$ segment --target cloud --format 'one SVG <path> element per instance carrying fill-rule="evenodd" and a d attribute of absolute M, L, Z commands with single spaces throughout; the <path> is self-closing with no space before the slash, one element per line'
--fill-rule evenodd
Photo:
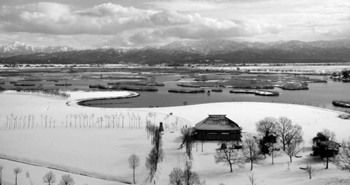
<path fill-rule="evenodd" d="M 211 37 L 216 35 L 221 37 L 223 35 L 234 36 L 235 34 L 242 36 L 247 29 L 241 24 L 228 20 L 221 20 L 204 17 L 198 14 L 183 14 L 170 10 L 148 10 L 138 9 L 131 7 L 125 7 L 110 3 L 98 5 L 91 8 L 80 10 L 74 9 L 66 5 L 54 3 L 38 3 L 34 4 L 12 7 L 2 7 L 2 12 L 0 16 L 0 23 L 3 30 L 10 32 L 24 32 L 54 34 L 86 34 L 109 35 L 119 34 L 125 31 L 145 29 L 158 29 L 162 32 L 166 32 L 174 36 L 171 32 L 178 31 L 183 35 L 187 35 L 187 37 L 198 37 L 198 35 L 207 35 Z M 189 31 L 188 35 L 185 31 Z"/>
<path fill-rule="evenodd" d="M 337 27 L 331 28 L 325 27 L 327 28 L 316 28 L 314 32 L 322 35 L 333 37 L 344 38 L 349 38 L 350 36 L 350 24 L 349 24 L 342 27 Z"/>
<path fill-rule="evenodd" d="M 156 44 L 178 39 L 220 39 L 249 36 L 263 32 L 254 25 L 249 24 L 242 21 L 223 20 L 205 17 L 195 13 L 191 14 L 182 13 L 172 10 L 151 10 L 139 9 L 132 7 L 125 7 L 110 3 L 101 4 L 90 8 L 80 9 L 63 4 L 53 3 L 37 3 L 12 7 L 8 6 L 1 6 L 0 17 L 0 31 L 11 33 L 21 33 L 49 35 L 67 35 L 64 39 L 73 38 L 73 35 L 91 35 L 95 42 L 99 44 L 103 43 L 121 46 L 137 46 L 149 44 Z M 104 36 L 104 40 L 98 40 L 97 36 Z"/>
<path fill-rule="evenodd" d="M 94 6 L 94 7 L 83 10 L 78 10 L 77 13 L 78 14 L 85 16 L 96 17 L 104 17 L 108 16 L 118 18 L 126 17 L 124 18 L 135 16 L 144 15 L 148 15 L 156 13 L 158 11 L 147 10 L 137 9 L 133 7 L 123 7 L 123 6 L 111 3 L 105 3 L 103 4 Z"/>
<path fill-rule="evenodd" d="M 348 36 L 349 29 L 350 3 L 346 0 L 338 0 L 331 3 L 327 0 L 298 0 L 294 1 L 284 0 L 174 0 L 161 1 L 149 0 L 142 1 L 141 6 L 139 1 L 126 1 L 134 3 L 135 7 L 109 3 L 86 7 L 49 2 L 43 2 L 30 4 L 6 6 L 0 6 L 0 33 L 4 33 L 16 35 L 37 36 L 55 39 L 66 39 L 65 43 L 69 43 L 69 39 L 74 40 L 75 45 L 79 43 L 86 44 L 90 46 L 103 45 L 135 47 L 161 44 L 180 39 L 231 39 L 265 41 L 284 40 L 290 38 L 303 40 L 307 37 L 318 38 Z"/>
<path fill-rule="evenodd" d="M 259 24 L 253 26 L 253 25 L 238 23 L 230 23 L 229 25 L 221 24 L 212 20 L 208 20 L 204 23 L 195 23 L 191 26 L 177 26 L 167 27 L 155 29 L 145 29 L 139 30 L 132 32 L 124 32 L 121 34 L 116 35 L 102 44 L 103 45 L 113 46 L 115 47 L 119 46 L 128 47 L 140 47 L 150 45 L 158 45 L 171 42 L 177 40 L 181 39 L 190 40 L 213 40 L 236 39 L 252 37 L 258 33 L 262 36 L 266 34 L 268 35 L 275 34 L 280 32 L 281 27 L 277 25 Z"/>

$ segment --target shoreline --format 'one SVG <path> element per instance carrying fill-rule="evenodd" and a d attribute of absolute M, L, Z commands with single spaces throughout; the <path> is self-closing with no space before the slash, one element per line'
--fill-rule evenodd
<path fill-rule="evenodd" d="M 274 104 L 289 105 L 293 105 L 312 108 L 327 111 L 338 113 L 348 113 L 342 111 L 331 109 L 314 106 L 310 105 L 293 103 L 270 102 L 261 102 L 245 101 L 223 102 L 217 102 L 205 103 L 185 105 L 174 106 L 158 107 L 134 107 L 130 108 L 118 107 L 93 107 L 81 105 L 77 103 L 84 101 L 104 100 L 115 99 L 125 99 L 132 98 L 140 96 L 140 94 L 136 92 L 128 91 L 71 91 L 67 91 L 71 96 L 73 93 L 73 96 L 68 98 L 63 98 L 58 96 L 54 96 L 46 94 L 35 93 L 29 92 L 20 92 L 9 90 L 0 93 L 1 94 L 15 95 L 32 96 L 36 97 L 49 98 L 61 100 L 66 100 L 65 105 L 72 106 L 71 102 L 75 103 L 72 105 L 77 105 L 77 107 L 99 108 L 104 109 L 136 109 L 134 110 L 141 109 L 150 109 L 152 110 L 157 109 L 177 107 L 183 107 L 196 106 L 212 104 L 224 104 L 239 103 L 256 104 L 254 103 L 263 104 Z M 95 95 L 77 99 L 75 96 L 80 96 L 76 94 L 79 93 L 87 94 L 88 93 L 93 94 L 97 94 L 98 96 Z M 117 92 L 123 92 L 128 94 L 113 96 L 109 96 L 108 94 Z"/>
<path fill-rule="evenodd" d="M 86 103 L 90 101 L 100 100 L 104 100 L 121 99 L 125 99 L 134 98 L 140 96 L 140 94 L 135 92 L 132 92 L 128 91 L 129 93 L 128 95 L 120 96 L 104 97 L 93 97 L 81 99 L 77 99 L 75 100 L 69 101 L 69 103 L 73 101 L 76 105 L 87 107 L 91 107 L 88 105 L 83 105 Z M 68 105 L 71 106 L 71 104 Z"/>

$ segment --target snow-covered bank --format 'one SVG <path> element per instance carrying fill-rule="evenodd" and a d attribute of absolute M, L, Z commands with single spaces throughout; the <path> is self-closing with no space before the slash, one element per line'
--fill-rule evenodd
<path fill-rule="evenodd" d="M 76 100 L 76 101 L 88 99 L 101 98 L 105 98 L 122 97 L 126 97 L 132 95 L 137 95 L 138 93 L 126 91 L 91 91 L 87 92 L 83 91 L 69 91 L 70 96 L 69 100 Z"/>
<path fill-rule="evenodd" d="M 98 91 L 91 91 L 87 92 L 81 91 L 70 91 L 72 92 L 68 92 L 70 96 L 69 101 L 68 103 L 67 101 L 67 105 L 72 106 L 80 106 L 85 104 L 84 102 L 92 100 L 96 100 L 115 99 L 122 99 L 133 98 L 139 96 L 140 94 L 135 92 L 125 91 L 102 91 L 104 92 Z"/>
<path fill-rule="evenodd" d="M 266 117 L 277 117 L 286 116 L 296 123 L 302 126 L 304 133 L 305 147 L 310 147 L 309 141 L 317 132 L 327 128 L 336 133 L 336 140 L 349 139 L 350 121 L 337 118 L 340 112 L 306 106 L 287 104 L 241 102 L 219 103 L 173 107 L 127 109 L 115 108 L 98 108 L 75 106 L 67 106 L 66 102 L 86 98 L 90 98 L 102 96 L 107 97 L 112 96 L 106 92 L 90 93 L 78 92 L 71 94 L 70 100 L 17 94 L 0 94 L 0 154 L 45 165 L 49 165 L 93 175 L 104 176 L 115 180 L 131 182 L 132 176 L 132 171 L 128 166 L 127 159 L 132 153 L 136 153 L 141 158 L 141 165 L 136 171 L 138 184 L 144 184 L 148 176 L 148 172 L 145 166 L 145 159 L 151 148 L 151 144 L 144 129 L 146 119 L 156 124 L 163 122 L 167 128 L 163 140 L 163 148 L 165 152 L 165 159 L 156 178 L 157 184 L 168 184 L 168 175 L 174 167 L 182 167 L 184 163 L 184 151 L 178 150 L 180 133 L 178 129 L 185 125 L 191 126 L 205 118 L 209 114 L 225 114 L 241 126 L 244 132 L 255 132 L 255 123 Z M 342 172 L 332 165 L 329 170 L 325 170 L 322 162 L 316 162 L 309 157 L 310 151 L 306 150 L 299 159 L 295 159 L 287 172 L 287 165 L 288 157 L 282 155 L 276 158 L 276 164 L 272 166 L 268 157 L 264 164 L 259 164 L 254 170 L 258 184 L 326 184 L 332 180 L 348 178 L 349 173 Z M 214 149 L 218 147 L 215 143 L 205 143 L 202 152 L 200 144 L 194 150 L 194 169 L 206 183 L 216 185 L 220 183 L 231 184 L 235 182 L 239 184 L 248 184 L 249 169 L 234 169 L 234 173 L 228 173 L 228 168 L 214 162 Z M 24 171 L 28 171 L 34 184 L 43 184 L 42 178 L 50 169 L 22 164 L 15 162 L 0 160 L 0 165 L 4 165 L 3 174 L 3 180 L 13 183 L 14 177 L 12 170 L 16 167 L 21 167 L 23 171 L 19 178 L 20 184 L 29 184 Z M 76 184 L 118 184 L 118 182 L 106 181 L 81 176 L 73 174 Z M 309 181 L 306 173 L 298 168 L 304 167 L 309 161 L 317 170 L 313 179 Z M 57 179 L 65 172 L 54 171 Z M 127 95 L 126 91 L 119 94 L 113 94 L 113 96 L 120 96 Z M 13 129 L 12 123 L 21 125 Z M 170 129 L 176 132 L 170 133 Z M 8 124 L 12 125 L 10 130 Z"/>

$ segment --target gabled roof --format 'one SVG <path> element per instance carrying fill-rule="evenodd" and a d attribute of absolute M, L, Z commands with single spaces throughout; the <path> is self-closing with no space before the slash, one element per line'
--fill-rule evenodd
<path fill-rule="evenodd" d="M 209 116 L 195 125 L 196 130 L 240 130 L 242 129 L 238 126 L 239 125 L 225 116 L 227 115 L 209 115 Z"/>

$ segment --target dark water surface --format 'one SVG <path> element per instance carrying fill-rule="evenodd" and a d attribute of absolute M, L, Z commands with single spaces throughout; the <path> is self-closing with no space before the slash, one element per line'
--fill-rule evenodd
<path fill-rule="evenodd" d="M 308 105 L 331 109 L 344 111 L 345 110 L 350 110 L 349 108 L 336 107 L 332 105 L 332 100 L 350 100 L 350 83 L 335 82 L 329 79 L 327 83 L 314 83 L 309 84 L 309 90 L 297 91 L 289 91 L 276 88 L 274 90 L 279 92 L 281 96 L 274 97 L 258 96 L 250 94 L 235 94 L 229 93 L 230 88 L 223 88 L 223 92 L 213 92 L 209 95 L 206 93 L 191 94 L 169 93 L 168 90 L 172 88 L 179 88 L 174 81 L 181 78 L 178 76 L 159 76 L 156 80 L 165 83 L 165 87 L 157 87 L 159 92 L 140 92 L 140 97 L 125 99 L 103 100 L 90 101 L 95 107 L 126 107 L 130 108 L 145 107 L 159 107 L 180 106 L 187 102 L 187 105 L 220 102 L 239 102 L 243 101 L 254 102 L 269 102 L 288 103 Z M 102 105 L 100 104 L 108 104 L 109 105 Z M 211 88 L 204 88 L 208 90 Z"/>

